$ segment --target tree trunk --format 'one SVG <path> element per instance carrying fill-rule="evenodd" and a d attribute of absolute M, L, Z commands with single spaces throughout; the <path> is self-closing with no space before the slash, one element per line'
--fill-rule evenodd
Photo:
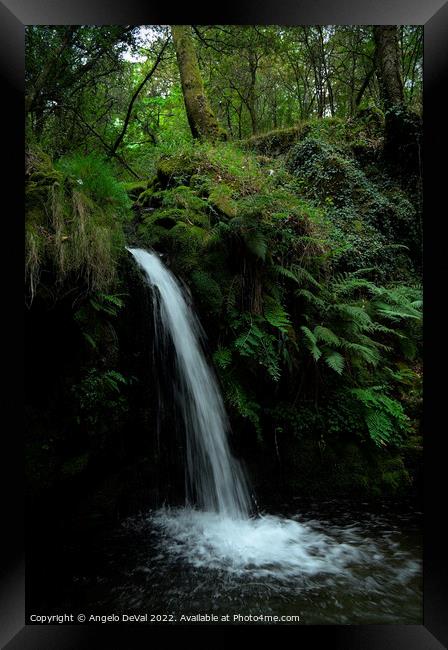
<path fill-rule="evenodd" d="M 421 154 L 422 122 L 420 116 L 407 109 L 404 102 L 404 90 L 401 72 L 400 55 L 397 26 L 379 25 L 373 27 L 375 45 L 375 54 L 376 70 L 379 82 L 382 101 L 385 111 L 385 138 L 384 153 L 385 157 L 392 165 L 398 177 L 402 178 L 405 183 L 414 182 L 411 177 L 421 177 Z"/>
<path fill-rule="evenodd" d="M 401 76 L 400 55 L 399 51 L 397 26 L 391 25 L 376 25 L 373 29 L 375 44 L 375 53 L 377 74 L 380 86 L 382 98 L 385 108 L 388 109 L 403 103 L 404 99 L 403 81 Z"/>
<path fill-rule="evenodd" d="M 250 80 L 250 84 L 248 90 L 246 104 L 250 115 L 252 130 L 252 134 L 255 135 L 258 130 L 258 123 L 256 109 L 256 96 L 255 92 L 256 80 L 256 75 L 258 66 L 258 62 L 257 57 L 250 53 L 249 56 Z"/>
<path fill-rule="evenodd" d="M 178 63 L 187 117 L 193 137 L 203 140 L 213 141 L 226 139 L 226 134 L 220 127 L 206 96 L 195 50 L 190 26 L 171 26 L 171 30 Z"/>

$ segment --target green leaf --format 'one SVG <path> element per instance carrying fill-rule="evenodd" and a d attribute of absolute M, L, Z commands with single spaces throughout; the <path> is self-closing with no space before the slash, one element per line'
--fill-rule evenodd
<path fill-rule="evenodd" d="M 334 345 L 339 345 L 340 341 L 338 336 L 332 331 L 328 328 L 320 325 L 317 325 L 314 329 L 314 334 L 316 341 L 322 341 L 329 344 Z"/>
<path fill-rule="evenodd" d="M 344 357 L 336 351 L 332 351 L 325 354 L 324 359 L 328 366 L 340 375 L 342 375 L 344 369 L 345 363 Z"/>
<path fill-rule="evenodd" d="M 316 338 L 312 332 L 305 326 L 301 326 L 301 329 L 305 335 L 305 344 L 308 349 L 311 353 L 313 357 L 316 362 L 319 360 L 322 355 L 322 352 L 317 345 Z"/>
<path fill-rule="evenodd" d="M 268 297 L 265 301 L 264 315 L 269 324 L 275 328 L 286 334 L 288 333 L 291 327 L 291 321 L 288 314 L 281 304 L 272 298 Z"/>
<path fill-rule="evenodd" d="M 89 344 L 90 344 L 93 349 L 97 349 L 97 344 L 91 335 L 90 335 L 86 332 L 82 332 L 83 337 L 84 337 Z"/>

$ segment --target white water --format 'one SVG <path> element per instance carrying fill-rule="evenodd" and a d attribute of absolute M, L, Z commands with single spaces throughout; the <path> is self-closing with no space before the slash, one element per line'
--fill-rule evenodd
<path fill-rule="evenodd" d="M 204 356 L 201 346 L 201 325 L 188 304 L 183 291 L 175 276 L 162 264 L 159 255 L 131 247 L 129 250 L 145 273 L 148 283 L 158 291 L 159 299 L 154 298 L 156 336 L 162 349 L 171 341 L 175 351 L 177 376 L 172 378 L 179 388 L 177 393 L 187 435 L 186 471 L 187 475 L 187 504 L 199 505 L 200 510 L 190 507 L 160 510 L 149 515 L 150 524 L 163 536 L 164 551 L 172 560 L 179 560 L 197 568 L 224 571 L 228 574 L 243 577 L 262 577 L 289 585 L 295 585 L 298 579 L 318 574 L 351 576 L 351 566 L 380 565 L 385 559 L 374 541 L 366 540 L 351 526 L 336 530 L 324 530 L 318 522 L 302 522 L 277 516 L 249 517 L 250 503 L 247 485 L 239 463 L 232 457 L 227 440 L 228 422 L 216 379 Z M 418 572 L 418 566 L 404 558 L 392 581 L 406 580 Z"/>
<path fill-rule="evenodd" d="M 181 509 L 162 509 L 153 514 L 152 521 L 168 540 L 168 551 L 173 558 L 182 558 L 196 568 L 221 569 L 236 576 L 250 575 L 254 577 L 273 577 L 285 581 L 319 573 L 339 573 L 350 563 L 364 561 L 364 552 L 346 542 L 336 543 L 333 538 L 307 524 L 277 516 L 268 515 L 242 520 L 235 520 L 219 516 L 215 513 Z"/>
<path fill-rule="evenodd" d="M 186 300 L 182 289 L 175 277 L 162 263 L 158 255 L 141 249 L 129 248 L 136 261 L 144 271 L 150 285 L 158 290 L 161 300 L 154 300 L 154 308 L 160 312 L 155 314 L 156 336 L 160 345 L 166 345 L 168 335 L 175 348 L 177 377 L 172 379 L 178 384 L 178 396 L 187 436 L 186 445 L 187 495 L 190 501 L 206 511 L 213 511 L 236 519 L 248 516 L 250 500 L 244 476 L 238 461 L 232 457 L 227 439 L 228 421 L 216 379 L 204 356 L 201 346 L 201 325 Z"/>

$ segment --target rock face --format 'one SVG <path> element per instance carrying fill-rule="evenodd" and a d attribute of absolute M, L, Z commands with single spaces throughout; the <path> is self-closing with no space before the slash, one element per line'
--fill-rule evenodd
<path fill-rule="evenodd" d="M 163 438 L 157 429 L 155 416 L 160 382 L 154 362 L 152 343 L 152 297 L 133 261 L 125 254 L 119 264 L 123 305 L 115 316 L 92 311 L 88 302 L 74 314 L 84 311 L 84 316 L 89 320 L 88 341 L 83 335 L 83 319 L 74 317 L 70 299 L 51 303 L 44 294 L 39 294 L 26 314 L 26 383 L 25 406 L 26 419 L 27 485 L 30 503 L 41 504 L 59 494 L 72 495 L 90 493 L 100 513 L 108 517 L 133 511 L 137 508 L 159 505 L 168 498 L 174 502 L 182 492 L 181 479 L 181 460 L 176 457 L 178 446 L 170 437 L 169 416 Z"/>

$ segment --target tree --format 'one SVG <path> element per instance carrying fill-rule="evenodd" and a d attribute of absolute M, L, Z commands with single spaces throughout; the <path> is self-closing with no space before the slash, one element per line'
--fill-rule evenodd
<path fill-rule="evenodd" d="M 172 26 L 171 29 L 178 63 L 185 106 L 189 124 L 193 137 L 203 140 L 211 140 L 226 139 L 226 134 L 220 127 L 206 96 L 198 62 L 190 26 Z"/>
<path fill-rule="evenodd" d="M 376 70 L 380 88 L 381 96 L 385 112 L 385 156 L 396 168 L 398 173 L 403 176 L 412 175 L 421 175 L 420 146 L 422 131 L 421 118 L 405 106 L 404 93 L 404 86 L 401 73 L 401 57 L 398 38 L 398 27 L 391 25 L 378 25 L 373 28 L 375 47 Z"/>
<path fill-rule="evenodd" d="M 382 99 L 386 109 L 402 104 L 404 100 L 403 80 L 401 74 L 401 60 L 398 41 L 398 30 L 396 25 L 376 25 L 373 29 L 375 44 L 375 54 L 377 69 L 377 74 L 380 85 Z"/>
<path fill-rule="evenodd" d="M 168 44 L 168 40 L 163 43 L 163 44 L 152 66 L 134 91 L 129 104 L 121 131 L 120 131 L 110 152 L 114 155 L 117 151 L 126 133 L 132 113 L 135 101 L 144 86 L 153 75 L 162 59 L 163 54 Z"/>

